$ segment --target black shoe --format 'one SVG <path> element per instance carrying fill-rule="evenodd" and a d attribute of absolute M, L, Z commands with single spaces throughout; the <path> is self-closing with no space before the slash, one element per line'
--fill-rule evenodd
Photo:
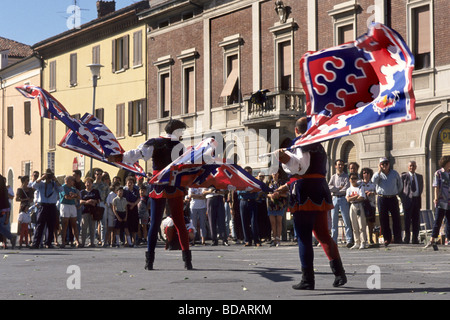
<path fill-rule="evenodd" d="M 153 270 L 153 266 L 155 255 L 155 253 L 153 252 L 145 252 L 146 261 L 145 264 L 145 270 Z"/>
<path fill-rule="evenodd" d="M 194 269 L 193 268 L 192 261 L 192 255 L 190 250 L 184 250 L 186 251 L 182 251 L 182 256 L 183 260 L 185 263 L 185 269 L 190 270 Z"/>
<path fill-rule="evenodd" d="M 302 268 L 302 278 L 300 283 L 292 286 L 293 290 L 314 290 L 315 288 L 314 268 Z"/>
<path fill-rule="evenodd" d="M 333 287 L 339 287 L 344 285 L 347 283 L 347 279 L 344 268 L 343 267 L 341 259 L 330 260 L 330 266 L 334 275 L 335 275 L 335 279 L 333 283 Z"/>

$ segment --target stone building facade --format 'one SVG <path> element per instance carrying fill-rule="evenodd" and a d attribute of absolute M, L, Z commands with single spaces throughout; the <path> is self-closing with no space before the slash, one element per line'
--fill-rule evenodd
<path fill-rule="evenodd" d="M 249 165 L 258 171 L 273 168 L 272 159 L 260 159 L 254 156 L 275 149 L 293 137 L 293 121 L 304 113 L 304 96 L 300 81 L 298 61 L 306 51 L 315 51 L 353 40 L 367 31 L 368 24 L 373 21 L 382 22 L 399 32 L 411 48 L 416 58 L 416 69 L 413 74 L 418 120 L 389 127 L 378 129 L 323 143 L 329 155 L 330 175 L 334 172 L 333 161 L 340 158 L 347 162 L 353 161 L 376 170 L 380 156 L 390 157 L 394 169 L 400 172 L 406 171 L 409 160 L 417 161 L 418 171 L 425 176 L 424 208 L 432 208 L 432 179 L 441 155 L 450 153 L 450 119 L 449 114 L 450 82 L 450 64 L 449 41 L 446 31 L 445 18 L 450 12 L 447 0 L 294 0 L 272 1 L 255 0 L 179 1 L 160 1 L 149 1 L 151 7 L 138 16 L 148 22 L 148 60 L 149 134 L 159 133 L 170 118 L 180 118 L 189 125 L 188 133 L 200 139 L 207 131 L 214 131 L 217 136 L 222 135 L 224 142 L 224 157 L 233 159 L 242 165 Z M 261 104 L 254 103 L 250 96 L 259 90 L 267 90 L 267 100 Z M 244 138 L 236 138 L 236 132 L 243 133 Z"/>

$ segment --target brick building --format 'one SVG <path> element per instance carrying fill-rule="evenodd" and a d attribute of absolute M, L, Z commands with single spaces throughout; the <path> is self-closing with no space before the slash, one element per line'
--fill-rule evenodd
<path fill-rule="evenodd" d="M 293 137 L 293 121 L 304 113 L 304 96 L 301 88 L 298 62 L 305 51 L 326 48 L 352 40 L 367 31 L 368 22 L 377 21 L 390 26 L 401 34 L 415 55 L 416 69 L 413 75 L 417 104 L 416 111 L 419 117 L 417 121 L 374 130 L 324 143 L 331 164 L 339 158 L 376 169 L 380 155 L 392 159 L 394 169 L 400 172 L 406 171 L 408 161 L 415 160 L 418 164 L 418 171 L 425 175 L 424 207 L 431 208 L 431 183 L 440 155 L 450 153 L 450 119 L 449 115 L 450 63 L 449 43 L 444 20 L 450 12 L 447 0 L 285 0 L 281 1 L 247 0 L 187 1 L 149 0 L 150 8 L 140 13 L 138 18 L 147 22 L 149 136 L 159 135 L 169 118 L 183 119 L 189 126 L 189 133 L 196 139 L 209 130 L 224 138 L 224 156 L 244 165 L 251 165 L 258 171 L 271 167 L 271 159 L 260 160 L 254 156 L 277 148 Z M 249 97 L 259 90 L 267 90 L 267 100 L 262 104 L 255 104 Z M 335 169 L 330 164 L 330 175 Z"/>

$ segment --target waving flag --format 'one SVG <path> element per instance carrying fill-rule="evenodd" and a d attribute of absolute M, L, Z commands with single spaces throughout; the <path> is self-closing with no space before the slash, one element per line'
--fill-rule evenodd
<path fill-rule="evenodd" d="M 105 159 L 110 155 L 122 154 L 124 151 L 112 133 L 100 120 L 89 114 L 85 114 L 81 120 L 73 118 L 60 102 L 45 90 L 37 86 L 30 85 L 26 85 L 21 87 L 16 87 L 17 90 L 22 93 L 25 97 L 33 99 L 37 98 L 41 117 L 51 119 L 58 119 L 66 125 L 69 129 L 59 145 L 64 148 L 92 157 L 100 161 L 126 169 L 140 175 L 145 176 L 144 170 L 137 163 L 132 166 L 122 163 L 111 163 Z"/>
<path fill-rule="evenodd" d="M 244 190 L 256 192 L 262 191 L 269 192 L 270 190 L 266 185 L 252 176 L 236 164 L 230 164 L 219 161 L 213 157 L 214 151 L 218 144 L 212 137 L 204 140 L 195 146 L 190 147 L 178 158 L 162 170 L 149 181 L 150 184 L 198 188 L 205 187 L 203 188 L 214 187 L 217 189 L 227 190 L 229 186 L 233 186 L 238 190 Z"/>
<path fill-rule="evenodd" d="M 356 41 L 316 52 L 307 52 L 300 61 L 301 80 L 307 99 L 306 111 L 309 123 L 307 132 L 297 141 L 296 145 L 304 145 L 341 137 L 372 129 L 395 124 L 416 119 L 415 108 L 415 99 L 412 87 L 412 73 L 414 66 L 414 57 L 401 36 L 393 30 L 380 23 L 373 23 L 369 29 L 368 33 L 360 37 Z"/>

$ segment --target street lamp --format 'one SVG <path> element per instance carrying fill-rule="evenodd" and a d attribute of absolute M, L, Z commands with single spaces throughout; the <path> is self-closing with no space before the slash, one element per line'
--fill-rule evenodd
<path fill-rule="evenodd" d="M 92 115 L 95 116 L 95 107 L 96 93 L 97 81 L 100 74 L 100 70 L 103 66 L 104 65 L 92 63 L 94 64 L 90 64 L 86 66 L 90 68 L 90 70 L 92 75 L 93 89 L 93 100 L 92 111 Z M 94 179 L 93 166 L 93 159 L 91 156 L 90 163 L 91 177 L 93 177 Z"/>

